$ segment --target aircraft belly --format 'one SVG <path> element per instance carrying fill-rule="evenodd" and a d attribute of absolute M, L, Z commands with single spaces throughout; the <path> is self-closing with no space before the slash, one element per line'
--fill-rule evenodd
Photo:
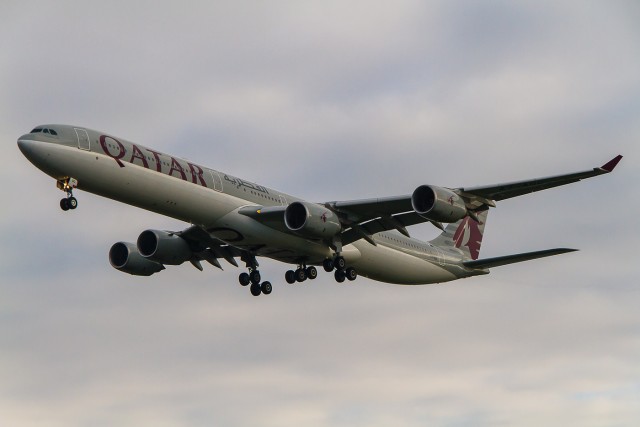
<path fill-rule="evenodd" d="M 259 255 L 268 257 L 288 263 L 295 263 L 303 260 L 309 264 L 320 264 L 325 258 L 331 257 L 332 252 L 328 245 L 321 241 L 308 239 L 292 234 L 280 231 L 265 225 L 249 217 L 238 214 L 234 211 L 224 216 L 218 220 L 207 229 L 212 235 L 234 246 L 254 251 Z"/>
<path fill-rule="evenodd" d="M 450 281 L 458 278 L 451 272 L 431 262 L 382 245 L 374 246 L 366 242 L 360 241 L 353 244 L 360 251 L 361 257 L 352 265 L 357 269 L 359 274 L 374 280 L 395 284 L 403 284 L 408 285 L 440 283 Z"/>

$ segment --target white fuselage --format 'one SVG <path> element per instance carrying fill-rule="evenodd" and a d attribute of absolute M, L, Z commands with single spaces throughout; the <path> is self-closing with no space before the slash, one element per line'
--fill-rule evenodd
<path fill-rule="evenodd" d="M 72 177 L 78 181 L 78 188 L 92 193 L 200 226 L 219 239 L 239 248 L 252 250 L 255 254 L 290 263 L 303 259 L 309 264 L 319 264 L 334 253 L 331 247 L 322 241 L 310 239 L 269 227 L 247 216 L 239 214 L 238 210 L 247 206 L 283 206 L 300 199 L 199 165 L 90 130 L 86 130 L 89 141 L 79 146 L 79 138 L 74 140 L 78 128 L 56 125 L 56 129 L 62 129 L 57 138 L 44 136 L 25 135 L 18 140 L 19 148 L 31 162 L 46 173 L 58 180 Z M 372 236 L 376 246 L 364 240 L 360 240 L 344 247 L 342 253 L 349 265 L 354 266 L 360 275 L 379 281 L 400 284 L 422 284 L 443 282 L 478 274 L 463 267 L 460 258 L 427 243 L 405 237 L 395 232 L 382 232 Z"/>

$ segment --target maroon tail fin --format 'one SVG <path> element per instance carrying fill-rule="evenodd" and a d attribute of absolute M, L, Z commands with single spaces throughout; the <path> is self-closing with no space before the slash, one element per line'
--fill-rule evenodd
<path fill-rule="evenodd" d="M 488 210 L 477 213 L 479 222 L 468 216 L 457 222 L 448 225 L 444 232 L 430 242 L 432 244 L 446 250 L 459 250 L 465 259 L 476 260 L 479 256 Z"/>

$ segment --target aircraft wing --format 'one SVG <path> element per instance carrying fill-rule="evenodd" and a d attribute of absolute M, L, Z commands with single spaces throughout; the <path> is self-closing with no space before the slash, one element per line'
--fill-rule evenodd
<path fill-rule="evenodd" d="M 206 230 L 201 227 L 194 225 L 180 232 L 174 233 L 188 242 L 192 246 L 202 250 L 193 253 L 196 258 L 190 262 L 197 268 L 203 270 L 197 261 L 204 260 L 218 268 L 222 269 L 218 259 L 224 259 L 233 266 L 238 267 L 235 257 L 243 257 L 243 251 L 227 244 L 220 240 L 210 235 Z"/>
<path fill-rule="evenodd" d="M 346 245 L 362 238 L 375 245 L 370 235 L 383 231 L 395 229 L 409 237 L 406 227 L 420 223 L 431 222 L 439 228 L 443 228 L 441 224 L 418 215 L 413 209 L 410 195 L 371 199 L 326 202 L 325 206 L 338 214 L 346 228 L 342 235 L 342 243 Z M 471 214 L 495 205 L 494 201 L 498 201 L 580 181 L 584 179 L 612 172 L 623 156 L 618 155 L 602 166 L 579 172 L 548 177 L 479 187 L 463 187 L 449 190 L 454 192 L 464 199 Z"/>
<path fill-rule="evenodd" d="M 481 197 L 489 200 L 498 201 L 526 194 L 568 184 L 580 181 L 580 180 L 612 172 L 615 167 L 622 158 L 622 156 L 618 155 L 603 166 L 594 168 L 590 170 L 579 172 L 529 180 L 508 183 L 489 186 L 464 188 L 458 189 L 460 195 L 467 194 L 473 196 Z"/>
<path fill-rule="evenodd" d="M 339 215 L 343 223 L 350 227 L 342 233 L 342 243 L 346 245 L 363 238 L 375 245 L 370 235 L 383 231 L 395 229 L 408 236 L 407 226 L 429 221 L 414 212 L 411 203 L 411 195 L 382 198 L 347 201 L 337 201 L 324 204 Z"/>

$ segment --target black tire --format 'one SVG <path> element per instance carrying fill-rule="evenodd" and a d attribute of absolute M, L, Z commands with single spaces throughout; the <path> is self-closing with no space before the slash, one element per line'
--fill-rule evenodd
<path fill-rule="evenodd" d="M 323 267 L 326 272 L 330 272 L 334 270 L 334 264 L 333 260 L 328 258 L 323 261 Z"/>
<path fill-rule="evenodd" d="M 271 294 L 272 290 L 272 286 L 270 282 L 268 281 L 266 281 L 261 284 L 261 292 L 266 295 L 267 295 Z"/>
<path fill-rule="evenodd" d="M 317 269 L 313 266 L 311 266 L 306 269 L 306 275 L 308 279 L 313 280 L 316 278 L 317 278 L 318 274 Z"/>
<path fill-rule="evenodd" d="M 334 267 L 338 270 L 344 270 L 346 266 L 346 262 L 344 258 L 342 256 L 338 256 L 334 261 Z"/>
<path fill-rule="evenodd" d="M 350 281 L 354 281 L 357 277 L 357 272 L 355 268 L 351 267 L 350 267 L 346 269 L 345 274 L 346 278 Z"/>
<path fill-rule="evenodd" d="M 68 198 L 68 205 L 70 209 L 76 209 L 78 205 L 77 199 L 75 197 L 72 197 Z"/>
<path fill-rule="evenodd" d="M 245 272 L 244 272 L 239 275 L 239 282 L 242 286 L 246 286 L 250 284 L 251 281 L 250 280 L 249 274 Z"/>
<path fill-rule="evenodd" d="M 259 285 L 261 280 L 261 276 L 259 271 L 257 270 L 253 270 L 249 275 L 251 283 Z"/>
<path fill-rule="evenodd" d="M 296 282 L 295 272 L 292 270 L 287 270 L 285 274 L 285 279 L 287 283 L 292 284 Z"/>
<path fill-rule="evenodd" d="M 306 280 L 307 278 L 306 272 L 304 269 L 300 268 L 295 271 L 295 278 L 297 282 L 302 282 Z"/>
<path fill-rule="evenodd" d="M 60 206 L 63 211 L 68 211 L 70 208 L 68 199 L 65 198 L 60 200 Z"/>
<path fill-rule="evenodd" d="M 258 284 L 252 284 L 250 287 L 250 291 L 253 296 L 259 296 L 261 293 L 261 286 Z"/>
<path fill-rule="evenodd" d="M 335 279 L 338 283 L 342 283 L 344 282 L 346 278 L 345 273 L 343 270 L 336 270 L 334 274 Z"/>

